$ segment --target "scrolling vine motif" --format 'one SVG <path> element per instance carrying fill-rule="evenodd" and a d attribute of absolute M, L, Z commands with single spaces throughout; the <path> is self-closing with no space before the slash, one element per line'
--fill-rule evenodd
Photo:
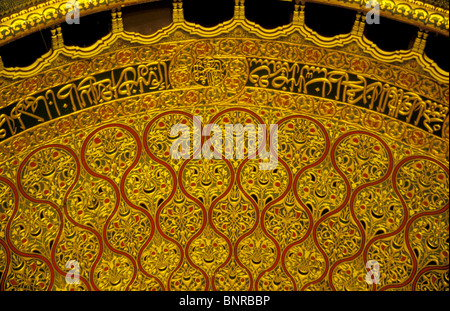
<path fill-rule="evenodd" d="M 368 131 L 353 130 L 348 126 L 289 112 L 261 108 L 259 114 L 244 108 L 215 109 L 212 116 L 201 115 L 223 128 L 230 123 L 242 120 L 255 124 L 276 122 L 279 127 L 280 158 L 277 168 L 271 173 L 259 169 L 259 159 L 193 159 L 171 159 L 170 154 L 170 129 L 172 125 L 191 122 L 200 111 L 176 110 L 131 119 L 93 128 L 77 142 L 41 146 L 0 171 L 0 266 L 2 290 L 133 290 L 382 290 L 399 288 L 419 290 L 448 290 L 448 280 L 443 273 L 448 267 L 448 234 L 449 168 L 430 157 L 405 153 L 408 149 L 400 144 L 379 137 Z M 381 271 L 379 284 L 367 285 L 365 263 L 376 259 Z M 80 264 L 80 283 L 66 283 L 66 263 L 75 260 Z"/>

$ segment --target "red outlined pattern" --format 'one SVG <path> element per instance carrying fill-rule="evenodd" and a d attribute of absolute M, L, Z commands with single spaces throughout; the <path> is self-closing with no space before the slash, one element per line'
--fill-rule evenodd
<path fill-rule="evenodd" d="M 242 108 L 203 111 L 204 119 L 223 128 L 227 124 L 266 124 L 267 128 L 276 123 L 279 130 L 279 156 L 277 169 L 270 171 L 260 170 L 260 158 L 228 159 L 214 148 L 214 159 L 197 158 L 200 149 L 192 150 L 190 159 L 173 159 L 169 150 L 175 138 L 169 134 L 174 124 L 194 125 L 194 114 L 184 111 L 169 111 L 152 118 L 140 118 L 104 125 L 79 136 L 80 141 L 73 144 L 52 144 L 39 147 L 14 164 L 15 179 L 0 175 L 0 290 L 217 290 L 396 290 L 448 290 L 448 204 L 449 168 L 433 158 L 412 153 L 411 149 L 388 141 L 371 132 L 351 129 L 343 125 L 296 114 L 287 115 L 263 110 L 258 113 Z M 75 259 L 80 265 L 79 283 L 68 283 L 66 263 Z M 366 263 L 375 259 L 380 265 L 378 285 Z M 274 153 L 273 135 L 268 140 Z M 201 137 L 202 146 L 210 137 Z"/>

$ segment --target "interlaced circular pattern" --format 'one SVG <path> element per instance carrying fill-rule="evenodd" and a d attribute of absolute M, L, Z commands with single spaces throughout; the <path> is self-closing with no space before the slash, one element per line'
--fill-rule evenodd
<path fill-rule="evenodd" d="M 79 79 L 80 101 L 70 103 L 67 88 L 54 93 L 67 101 L 54 101 L 39 112 L 51 112 L 55 117 L 5 139 L 0 145 L 0 290 L 219 290 L 449 290 L 449 184 L 448 151 L 448 111 L 439 122 L 418 118 L 432 129 L 421 128 L 414 118 L 425 110 L 416 109 L 408 122 L 401 119 L 412 110 L 411 100 L 420 100 L 431 107 L 448 107 L 448 86 L 437 84 L 429 90 L 416 82 L 394 93 L 386 93 L 386 111 L 367 98 L 381 93 L 365 91 L 366 106 L 357 106 L 361 90 L 355 81 L 372 78 L 394 85 L 396 67 L 369 67 L 357 77 L 359 67 L 348 61 L 331 63 L 335 57 L 352 55 L 281 43 L 272 50 L 273 43 L 256 40 L 211 39 L 185 43 L 167 43 L 154 50 L 150 47 L 118 49 L 73 71 L 79 60 L 51 70 L 62 72 L 61 82 L 30 84 L 15 82 L 29 104 L 34 98 L 40 106 L 54 97 L 45 95 L 60 84 L 72 87 Z M 267 147 L 246 134 L 244 158 L 238 157 L 234 139 L 224 138 L 222 152 L 214 144 L 212 159 L 200 155 L 192 141 L 198 138 L 209 150 L 208 137 L 201 137 L 193 130 L 197 121 L 203 129 L 214 123 L 224 134 L 227 125 L 271 126 L 278 125 L 278 139 L 269 134 Z M 192 130 L 189 158 L 176 159 L 170 151 L 177 138 L 170 129 L 179 123 Z M 274 153 L 278 149 L 278 163 L 272 170 L 262 170 L 265 160 L 249 155 L 249 143 L 257 146 L 256 150 Z M 345 101 L 334 100 L 343 96 L 342 88 L 326 97 L 330 84 L 346 82 Z M 275 60 L 290 49 L 299 53 L 292 64 Z M 75 261 L 79 266 L 79 283 L 67 281 Z M 119 81 L 114 91 L 108 90 L 106 80 L 111 76 Z M 379 281 L 368 262 L 379 263 Z M 306 58 L 310 58 L 301 76 L 295 76 Z M 0 93 L 5 99 L 11 94 L 5 86 Z M 100 94 L 87 86 L 102 85 Z M 395 106 L 399 97 L 405 102 L 401 109 Z M 300 86 L 291 77 L 299 77 L 305 82 Z M 86 106 L 70 112 L 72 104 Z M 97 66 L 104 68 L 100 78 Z M 61 106 L 57 117 L 56 104 Z"/>
<path fill-rule="evenodd" d="M 279 127 L 279 164 L 273 172 L 260 170 L 259 159 L 203 159 L 173 160 L 170 155 L 169 128 L 178 122 L 192 122 L 194 115 L 184 111 L 170 110 L 151 119 L 145 116 L 98 127 L 73 143 L 47 145 L 36 149 L 14 166 L 18 180 L 0 179 L 1 213 L 2 290 L 25 289 L 134 290 L 385 290 L 389 289 L 448 290 L 448 279 L 445 272 L 448 267 L 448 168 L 430 157 L 407 154 L 410 149 L 366 131 L 356 130 L 338 123 L 328 125 L 325 119 L 313 119 L 304 115 L 263 109 L 257 112 L 240 108 L 212 109 L 203 117 L 218 120 L 221 127 L 232 123 L 231 116 L 256 124 L 262 120 L 276 120 Z M 364 278 L 368 272 L 365 265 L 370 259 L 380 262 L 380 284 L 369 286 Z M 66 284 L 66 263 L 72 259 L 80 263 L 80 284 Z"/>

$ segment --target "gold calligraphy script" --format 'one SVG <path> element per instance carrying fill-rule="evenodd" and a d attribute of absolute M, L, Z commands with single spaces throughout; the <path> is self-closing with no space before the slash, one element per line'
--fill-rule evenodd
<path fill-rule="evenodd" d="M 412 125 L 438 137 L 442 136 L 444 122 L 448 116 L 448 105 L 431 100 L 413 92 L 357 74 L 349 73 L 344 71 L 294 62 L 286 62 L 260 58 L 247 58 L 250 69 L 247 86 L 308 95 L 338 101 L 368 109 L 381 113 Z M 128 97 L 176 88 L 170 83 L 169 62 L 158 62 L 149 64 L 123 68 L 92 76 L 32 95 L 28 95 L 19 101 L 0 110 L 0 140 L 7 139 L 37 125 L 86 108 Z M 192 65 L 191 78 L 200 87 L 217 86 L 218 82 L 229 74 L 223 67 L 219 60 L 210 58 Z"/>
<path fill-rule="evenodd" d="M 158 91 L 169 89 L 168 72 L 168 64 L 164 62 L 155 63 L 124 68 L 112 71 L 106 74 L 100 74 L 92 76 L 55 88 L 44 91 L 35 95 L 25 97 L 16 103 L 0 110 L 0 139 L 8 138 L 40 123 L 46 122 L 62 116 L 100 104 L 123 98 Z"/>
<path fill-rule="evenodd" d="M 315 96 L 339 101 L 376 111 L 423 129 L 434 135 L 441 136 L 443 123 L 448 115 L 448 106 L 422 97 L 416 93 L 412 92 L 356 74 L 349 74 L 348 72 L 321 67 L 264 59 L 254 58 L 249 61 L 250 72 L 247 86 L 267 88 Z"/>

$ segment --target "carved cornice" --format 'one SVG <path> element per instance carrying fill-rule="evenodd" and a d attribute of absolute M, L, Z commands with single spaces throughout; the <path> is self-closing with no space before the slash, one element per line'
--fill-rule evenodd
<path fill-rule="evenodd" d="M 39 30 L 45 28 L 64 22 L 67 14 L 70 10 L 66 5 L 68 0 L 53 0 L 30 6 L 20 12 L 12 13 L 0 19 L 0 46 Z M 449 36 L 449 11 L 423 2 L 411 0 L 380 0 L 379 2 L 382 16 L 388 17 L 402 22 L 414 25 L 425 30 L 436 32 L 446 36 Z M 80 16 L 84 16 L 102 11 L 111 10 L 125 6 L 135 5 L 140 3 L 153 2 L 150 0 L 79 0 Z M 366 0 L 331 0 L 327 1 L 317 0 L 307 0 L 305 1 L 315 2 L 344 7 L 364 12 L 371 10 L 366 7 Z M 240 13 L 235 19 L 243 18 Z"/>
<path fill-rule="evenodd" d="M 190 34 L 191 38 L 197 37 L 210 38 L 224 35 L 240 27 L 247 32 L 254 34 L 257 38 L 272 40 L 285 36 L 296 34 L 305 41 L 311 42 L 315 45 L 325 48 L 340 48 L 355 44 L 363 53 L 383 62 L 400 64 L 415 60 L 423 72 L 440 83 L 447 84 L 449 73 L 441 69 L 436 63 L 423 53 L 424 38 L 419 35 L 417 42 L 411 50 L 402 50 L 387 52 L 379 48 L 362 34 L 363 23 L 357 20 L 353 31 L 348 34 L 344 34 L 333 37 L 324 37 L 303 24 L 291 24 L 268 30 L 255 23 L 245 19 L 234 19 L 210 28 L 203 27 L 197 24 L 187 22 L 182 18 L 177 22 L 173 23 L 152 35 L 148 36 L 123 31 L 111 33 L 88 48 L 72 47 L 66 47 L 54 37 L 56 46 L 33 64 L 24 68 L 5 68 L 0 71 L 0 76 L 13 79 L 30 77 L 52 64 L 61 54 L 73 58 L 89 58 L 109 48 L 113 42 L 120 38 L 132 43 L 151 44 L 160 41 L 181 31 Z"/>

